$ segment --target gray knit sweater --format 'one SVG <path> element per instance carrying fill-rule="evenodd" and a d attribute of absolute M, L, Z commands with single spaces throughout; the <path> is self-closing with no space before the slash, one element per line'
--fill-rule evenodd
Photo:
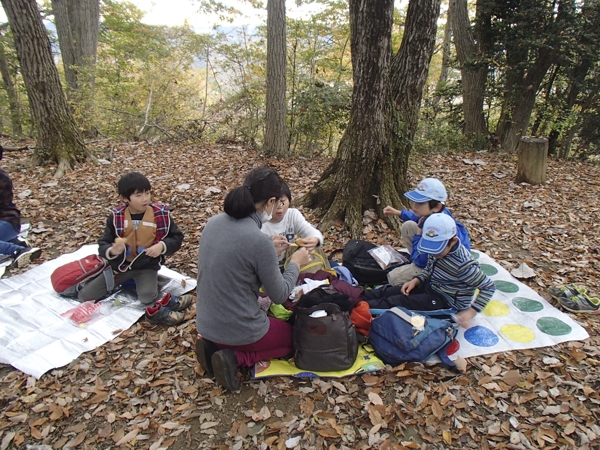
<path fill-rule="evenodd" d="M 257 213 L 249 217 L 238 220 L 224 213 L 209 219 L 202 233 L 199 247 L 196 315 L 196 325 L 198 333 L 209 340 L 222 344 L 233 345 L 248 345 L 261 339 L 268 332 L 269 324 L 267 316 L 260 308 L 257 300 L 260 287 L 264 286 L 266 292 L 274 303 L 283 303 L 288 297 L 296 283 L 299 273 L 299 266 L 291 263 L 282 275 L 279 269 L 277 254 L 270 237 L 260 231 L 261 222 Z"/>

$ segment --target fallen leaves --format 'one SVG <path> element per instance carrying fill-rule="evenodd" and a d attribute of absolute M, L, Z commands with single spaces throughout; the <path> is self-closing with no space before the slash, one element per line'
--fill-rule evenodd
<path fill-rule="evenodd" d="M 128 330 L 114 330 L 119 336 L 68 365 L 34 380 L 7 366 L 0 371 L 0 450 L 27 445 L 47 445 L 53 448 L 167 448 L 264 449 L 304 448 L 327 449 L 508 448 L 529 449 L 590 448 L 598 442 L 597 408 L 599 403 L 600 331 L 597 319 L 579 315 L 592 337 L 585 343 L 573 342 L 547 348 L 488 355 L 456 361 L 460 374 L 454 375 L 439 367 L 408 363 L 384 372 L 339 379 L 269 379 L 245 382 L 240 394 L 225 393 L 196 364 L 193 348 L 195 329 L 193 310 L 184 324 L 173 328 L 150 327 L 141 321 Z M 512 183 L 516 160 L 510 155 L 477 153 L 468 155 L 413 155 L 410 185 L 429 175 L 442 178 L 450 194 L 448 206 L 469 231 L 474 248 L 483 249 L 510 271 L 524 263 L 537 275 L 523 282 L 544 295 L 547 286 L 569 283 L 585 285 L 590 292 L 598 292 L 600 237 L 592 230 L 598 216 L 597 193 L 579 179 L 599 179 L 597 165 L 549 160 L 548 183 L 539 187 Z M 113 188 L 124 167 L 132 167 L 151 176 L 154 198 L 173 207 L 175 219 L 186 235 L 183 248 L 167 261 L 170 268 L 195 276 L 198 241 L 207 218 L 221 211 L 225 193 L 241 182 L 242 174 L 254 166 L 265 163 L 278 170 L 289 183 L 295 199 L 308 190 L 326 166 L 328 159 L 302 160 L 302 171 L 293 160 L 264 160 L 253 151 L 227 151 L 226 146 L 182 146 L 170 149 L 169 158 L 178 161 L 194 160 L 200 163 L 177 165 L 177 172 L 145 153 L 162 151 L 160 146 L 122 144 L 110 163 L 100 166 L 85 162 L 58 184 L 52 179 L 52 168 L 22 167 L 9 155 L 4 158 L 18 192 L 32 191 L 17 202 L 32 225 L 31 242 L 44 250 L 43 257 L 49 259 L 95 241 L 101 234 L 106 213 L 118 200 Z M 398 234 L 371 209 L 364 214 L 365 239 L 401 248 Z M 334 227 L 324 231 L 326 248 L 342 248 L 349 237 L 346 232 Z M 311 211 L 302 209 L 309 222 L 318 223 Z"/>

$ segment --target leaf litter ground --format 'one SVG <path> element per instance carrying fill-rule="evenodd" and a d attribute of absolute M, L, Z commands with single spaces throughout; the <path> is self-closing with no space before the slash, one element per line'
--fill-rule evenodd
<path fill-rule="evenodd" d="M 501 448 L 518 449 L 599 448 L 599 316 L 576 316 L 592 336 L 587 342 L 570 342 L 554 347 L 469 358 L 464 372 L 455 377 L 441 368 L 408 363 L 385 372 L 336 380 L 276 378 L 244 383 L 241 393 L 226 393 L 203 374 L 194 357 L 195 312 L 192 308 L 181 326 L 166 328 L 141 321 L 109 343 L 36 380 L 8 366 L 0 366 L 0 448 L 121 448 L 309 449 L 384 449 Z M 227 190 L 241 183 L 243 175 L 255 165 L 269 164 L 281 173 L 297 198 L 317 180 L 329 161 L 322 158 L 295 158 L 288 160 L 265 160 L 256 152 L 233 145 L 196 146 L 119 143 L 113 148 L 111 164 L 84 163 L 58 181 L 52 177 L 53 167 L 33 168 L 28 165 L 29 153 L 6 153 L 2 165 L 13 177 L 16 201 L 25 220 L 33 224 L 29 242 L 44 249 L 39 263 L 96 241 L 101 234 L 109 208 L 119 202 L 114 187 L 121 174 L 134 169 L 147 175 L 153 183 L 153 199 L 173 206 L 173 216 L 187 236 L 183 248 L 167 262 L 170 268 L 193 277 L 196 273 L 197 246 L 206 220 L 220 211 Z M 486 252 L 509 270 L 525 263 L 538 274 L 525 282 L 554 304 L 547 294 L 547 287 L 571 283 L 585 285 L 592 294 L 600 294 L 599 267 L 600 235 L 597 231 L 600 165 L 550 160 L 547 185 L 514 184 L 516 157 L 500 154 L 476 153 L 459 155 L 415 155 L 411 162 L 411 186 L 428 175 L 442 179 L 450 192 L 449 207 L 470 231 L 473 246 Z M 363 238 L 400 247 L 398 233 L 369 210 L 364 217 Z M 342 248 L 349 236 L 338 228 L 325 229 L 326 251 Z M 319 223 L 310 211 L 303 211 L 310 221 Z"/>

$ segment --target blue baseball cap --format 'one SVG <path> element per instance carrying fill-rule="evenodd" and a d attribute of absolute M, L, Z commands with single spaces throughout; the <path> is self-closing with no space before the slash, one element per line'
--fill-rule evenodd
<path fill-rule="evenodd" d="M 404 194 L 406 198 L 417 203 L 425 203 L 431 200 L 435 200 L 444 203 L 448 197 L 447 192 L 442 182 L 435 178 L 426 178 L 419 183 L 415 189 Z"/>
<path fill-rule="evenodd" d="M 426 220 L 423 227 L 422 236 L 416 249 L 421 253 L 425 253 L 435 255 L 442 253 L 444 249 L 447 245 L 449 240 L 456 236 L 456 223 L 449 215 L 442 213 L 431 214 Z"/>

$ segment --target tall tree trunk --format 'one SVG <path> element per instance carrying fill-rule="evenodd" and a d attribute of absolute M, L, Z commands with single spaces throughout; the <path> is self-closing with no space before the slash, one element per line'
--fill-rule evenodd
<path fill-rule="evenodd" d="M 379 207 L 380 213 L 386 204 L 394 204 L 407 203 L 403 193 L 408 190 L 408 163 L 418 125 L 423 89 L 427 80 L 431 60 L 434 50 L 441 0 L 411 0 L 408 7 L 404 32 L 402 42 L 399 50 L 392 60 L 390 80 L 391 86 L 388 107 L 387 133 L 389 146 L 388 167 L 381 166 L 380 170 L 386 187 L 380 195 L 383 204 Z"/>
<path fill-rule="evenodd" d="M 266 123 L 264 153 L 270 156 L 287 156 L 289 152 L 286 127 L 286 22 L 285 0 L 268 0 L 267 8 L 268 12 L 267 25 L 267 62 Z"/>
<path fill-rule="evenodd" d="M 354 238 L 361 235 L 363 210 L 373 208 L 381 212 L 386 204 L 399 204 L 406 187 L 408 160 L 417 125 L 423 87 L 426 80 L 434 44 L 437 18 L 439 14 L 440 0 L 411 0 L 408 9 L 403 39 L 400 49 L 392 61 L 391 48 L 391 34 L 393 23 L 393 0 L 350 0 L 350 18 L 351 44 L 354 82 L 349 123 L 340 143 L 336 158 L 301 202 L 324 216 L 320 226 L 323 230 L 333 224 L 343 222 Z"/>
<path fill-rule="evenodd" d="M 78 132 L 68 106 L 52 56 L 50 42 L 38 10 L 36 0 L 0 0 L 7 16 L 14 36 L 16 49 L 35 122 L 37 126 L 38 137 L 33 161 L 39 164 L 46 162 L 56 162 L 58 166 L 56 176 L 61 176 L 80 158 L 88 155 L 87 150 Z"/>
<path fill-rule="evenodd" d="M 12 76 L 9 67 L 4 48 L 4 43 L 0 41 L 0 70 L 7 94 L 9 103 L 12 131 L 13 137 L 18 137 L 22 136 L 21 113 L 20 106 Z"/>
<path fill-rule="evenodd" d="M 444 32 L 444 37 L 442 45 L 442 60 L 440 73 L 436 88 L 436 92 L 432 103 L 435 111 L 442 97 L 439 90 L 443 89 L 448 79 L 449 68 L 451 56 L 452 26 L 452 2 L 450 2 L 446 15 L 446 22 Z"/>
<path fill-rule="evenodd" d="M 482 44 L 480 40 L 476 41 L 473 35 L 468 14 L 467 0 L 450 0 L 450 4 L 454 41 L 458 59 L 461 66 L 462 94 L 463 101 L 462 105 L 465 123 L 464 131 L 465 135 L 476 139 L 483 135 L 487 135 L 487 128 L 483 111 L 485 87 L 488 69 L 486 64 L 482 62 Z"/>
<path fill-rule="evenodd" d="M 55 18 L 55 22 L 67 84 L 67 98 L 76 106 L 75 110 L 79 113 L 81 122 L 86 130 L 91 129 L 92 102 L 95 80 L 94 70 L 96 61 L 99 29 L 99 0 L 52 0 L 52 7 Z"/>
<path fill-rule="evenodd" d="M 391 56 L 391 35 L 393 23 L 393 0 L 349 0 L 350 18 L 351 52 L 353 71 L 353 89 L 349 123 L 339 145 L 337 155 L 333 162 L 303 200 L 307 206 L 316 209 L 317 214 L 323 214 L 321 228 L 326 228 L 335 223 L 344 222 L 354 236 L 358 236 L 362 229 L 362 217 L 364 208 L 373 208 L 376 204 L 376 199 L 372 196 L 379 193 L 382 187 L 381 166 L 386 164 L 386 156 L 389 152 L 385 134 L 386 106 L 388 101 L 389 75 Z"/>

